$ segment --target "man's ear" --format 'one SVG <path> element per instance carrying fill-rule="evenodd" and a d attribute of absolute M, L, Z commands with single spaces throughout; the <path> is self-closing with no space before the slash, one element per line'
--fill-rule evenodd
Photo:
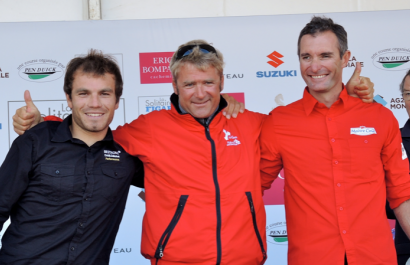
<path fill-rule="evenodd" d="M 343 68 L 347 67 L 347 65 L 350 59 L 351 53 L 348 49 L 343 56 L 342 59 L 342 64 Z"/>
<path fill-rule="evenodd" d="M 67 103 L 70 108 L 72 109 L 73 107 L 71 98 L 70 98 L 69 94 L 66 94 Z"/>

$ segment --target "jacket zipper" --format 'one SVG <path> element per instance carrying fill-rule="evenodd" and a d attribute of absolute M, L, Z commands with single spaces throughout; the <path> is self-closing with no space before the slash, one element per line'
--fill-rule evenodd
<path fill-rule="evenodd" d="M 208 124 L 206 124 L 205 127 L 205 133 L 207 138 L 210 142 L 211 144 L 212 156 L 212 171 L 216 194 L 216 204 L 217 226 L 217 232 L 216 236 L 217 250 L 217 258 L 216 265 L 220 265 L 221 261 L 222 250 L 221 235 L 221 210 L 220 193 L 220 189 L 217 176 L 217 167 L 216 152 L 215 143 L 210 134 Z"/>
<path fill-rule="evenodd" d="M 267 257 L 266 252 L 264 248 L 263 242 L 258 229 L 257 224 L 255 212 L 253 201 L 252 197 L 251 192 L 245 192 L 248 200 L 252 216 L 253 224 L 256 235 L 263 255 L 263 260 L 262 264 L 264 263 Z"/>
<path fill-rule="evenodd" d="M 156 264 L 158 264 L 158 260 L 162 258 L 163 257 L 165 248 L 170 237 L 182 214 L 184 208 L 188 198 L 188 195 L 181 195 L 178 204 L 176 211 L 170 223 L 161 237 L 158 244 L 155 254 L 156 260 Z"/>

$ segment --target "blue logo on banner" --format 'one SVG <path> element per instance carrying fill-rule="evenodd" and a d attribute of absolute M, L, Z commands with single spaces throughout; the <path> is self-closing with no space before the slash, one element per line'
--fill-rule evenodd
<path fill-rule="evenodd" d="M 384 107 L 387 103 L 380 95 L 376 95 L 374 98 L 374 102 L 375 101 L 378 103 L 382 104 Z"/>

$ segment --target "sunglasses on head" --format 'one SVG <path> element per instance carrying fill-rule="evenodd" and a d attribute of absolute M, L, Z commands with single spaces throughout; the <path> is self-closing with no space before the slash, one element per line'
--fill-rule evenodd
<path fill-rule="evenodd" d="M 194 45 L 189 45 L 182 47 L 177 51 L 176 60 L 179 60 L 186 56 L 187 56 L 192 53 L 192 52 L 195 47 L 199 47 L 200 51 L 206 54 L 209 53 L 214 53 L 218 58 L 215 48 L 210 45 L 206 44 L 192 44 Z"/>

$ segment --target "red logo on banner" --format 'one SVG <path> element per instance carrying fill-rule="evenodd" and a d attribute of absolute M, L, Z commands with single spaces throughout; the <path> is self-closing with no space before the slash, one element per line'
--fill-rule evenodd
<path fill-rule="evenodd" d="M 269 61 L 266 63 L 268 63 L 272 66 L 276 68 L 285 62 L 281 61 L 283 60 L 278 59 L 283 57 L 283 55 L 275 51 L 273 52 L 267 56 L 268 58 L 272 60 L 273 61 Z"/>
<path fill-rule="evenodd" d="M 284 203 L 284 179 L 285 175 L 284 174 L 284 170 L 282 169 L 279 175 L 275 180 L 269 190 L 265 190 L 263 198 L 265 206 L 266 205 L 283 205 Z"/>
<path fill-rule="evenodd" d="M 244 93 L 225 93 L 232 97 L 236 100 L 241 103 L 244 103 L 245 105 L 245 100 Z M 224 94 L 223 92 L 222 94 Z"/>
<path fill-rule="evenodd" d="M 141 84 L 164 83 L 172 83 L 172 75 L 169 68 L 169 65 L 174 52 L 158 52 L 156 53 L 139 53 L 140 65 L 140 74 Z"/>

